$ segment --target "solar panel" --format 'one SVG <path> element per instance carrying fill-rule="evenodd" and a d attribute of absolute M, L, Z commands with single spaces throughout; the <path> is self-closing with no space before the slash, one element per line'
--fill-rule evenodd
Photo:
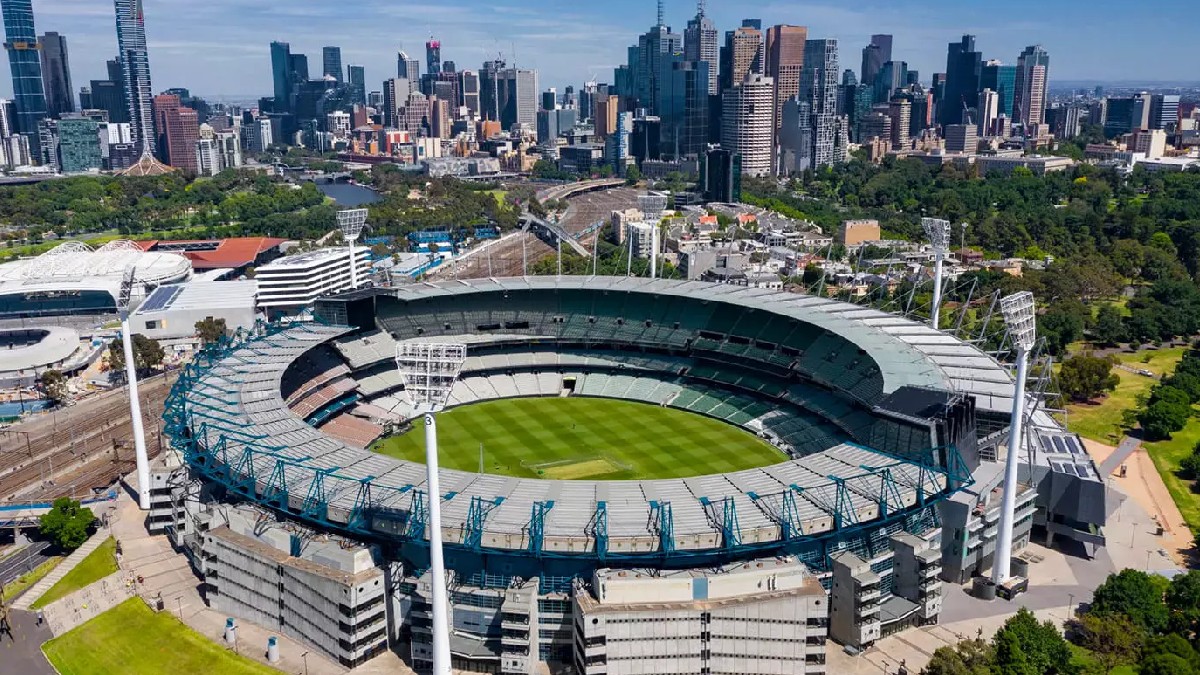
<path fill-rule="evenodd" d="M 1081 477 L 1089 477 L 1090 473 L 1087 465 L 1079 464 L 1075 464 L 1074 467 L 1077 474 Z"/>
<path fill-rule="evenodd" d="M 174 285 L 157 288 L 151 295 L 141 306 L 140 311 L 144 312 L 155 311 L 160 311 L 167 308 L 172 302 L 182 291 L 184 287 L 183 285 Z"/>
<path fill-rule="evenodd" d="M 1055 447 L 1059 453 L 1068 454 L 1068 451 L 1064 445 L 1061 437 L 1057 436 L 1052 437 L 1052 441 Z"/>
<path fill-rule="evenodd" d="M 1081 447 L 1077 438 L 1072 436 L 1064 439 L 1064 441 L 1070 451 L 1075 454 L 1085 454 L 1083 448 Z"/>

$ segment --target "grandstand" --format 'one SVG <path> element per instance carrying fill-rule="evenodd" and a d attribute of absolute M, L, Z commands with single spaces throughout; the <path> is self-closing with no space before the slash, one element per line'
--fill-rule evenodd
<path fill-rule="evenodd" d="M 412 418 L 392 362 L 398 341 L 462 341 L 469 355 L 448 400 L 451 407 L 495 399 L 562 396 L 626 399 L 675 408 L 740 426 L 780 448 L 777 464 L 749 470 L 690 478 L 631 481 L 541 480 L 441 469 L 442 516 L 456 617 L 499 608 L 505 595 L 534 583 L 535 613 L 544 611 L 545 635 L 525 629 L 525 659 L 513 659 L 480 617 L 455 622 L 456 634 L 478 636 L 475 648 L 456 644 L 456 658 L 486 660 L 505 672 L 529 672 L 529 661 L 569 661 L 571 614 L 561 603 L 606 567 L 685 571 L 778 556 L 793 558 L 827 586 L 861 562 L 889 602 L 921 604 L 921 621 L 937 621 L 937 587 L 921 582 L 921 597 L 900 597 L 919 584 L 896 581 L 894 541 L 905 536 L 941 549 L 941 576 L 957 580 L 990 564 L 995 528 L 998 440 L 1012 401 L 1012 380 L 1000 364 L 974 347 L 931 329 L 878 311 L 810 296 L 692 282 L 622 278 L 527 278 L 427 284 L 353 292 L 317 302 L 317 322 L 258 326 L 198 358 L 181 376 L 167 404 L 167 432 L 212 499 L 249 503 L 319 532 L 333 532 L 352 541 L 385 542 L 389 558 L 404 569 L 397 589 L 406 612 L 424 601 L 428 567 L 425 467 L 363 450 L 389 429 L 402 427 Z M 1019 545 L 1028 541 L 1032 526 L 1086 543 L 1103 543 L 1104 488 L 1094 466 L 1070 452 L 1069 436 L 1043 410 L 1034 410 L 1029 428 L 1041 452 L 1024 459 L 1033 469 L 1018 501 Z M 398 617 L 418 664 L 428 659 L 428 618 Z M 834 638 L 864 646 L 872 639 L 859 634 Z M 848 610 L 857 612 L 874 600 L 858 598 Z M 202 529 L 180 522 L 183 534 Z M 938 537 L 939 527 L 961 535 Z"/>

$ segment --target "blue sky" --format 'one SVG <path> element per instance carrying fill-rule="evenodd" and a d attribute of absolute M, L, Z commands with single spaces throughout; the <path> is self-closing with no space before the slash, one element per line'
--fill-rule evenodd
<path fill-rule="evenodd" d="M 269 41 L 282 39 L 309 56 L 311 68 L 319 68 L 321 46 L 341 45 L 344 63 L 365 64 L 369 89 L 379 89 L 381 80 L 394 75 L 396 51 L 402 47 L 424 64 L 424 42 L 431 33 L 442 39 L 442 58 L 456 61 L 459 68 L 477 68 L 483 60 L 503 51 L 509 63 L 539 69 L 542 87 L 581 83 L 594 74 L 598 81 L 611 82 L 611 67 L 625 60 L 626 47 L 654 22 L 655 6 L 651 0 L 605 0 L 601 2 L 564 2 L 560 0 L 459 0 L 455 2 L 375 0 L 144 0 L 154 88 L 185 87 L 204 96 L 238 98 L 270 94 Z M 1043 43 L 1051 54 L 1051 80 L 1200 80 L 1193 42 L 1197 20 L 1193 5 L 1183 0 L 1153 0 L 1138 4 L 1108 0 L 963 0 L 763 1 L 709 0 L 709 12 L 720 32 L 737 26 L 744 16 L 760 17 L 765 25 L 780 23 L 808 25 L 811 36 L 839 38 L 843 68 L 859 69 L 861 48 L 873 33 L 895 34 L 894 56 L 920 71 L 923 80 L 945 67 L 946 44 L 969 31 L 986 57 L 1012 63 L 1025 45 Z M 104 61 L 116 54 L 113 8 L 109 0 L 34 0 L 38 32 L 57 31 L 67 36 L 75 88 L 104 75 Z M 696 4 L 667 1 L 666 22 L 681 33 Z M 0 75 L 0 95 L 7 95 L 12 87 L 6 69 Z"/>

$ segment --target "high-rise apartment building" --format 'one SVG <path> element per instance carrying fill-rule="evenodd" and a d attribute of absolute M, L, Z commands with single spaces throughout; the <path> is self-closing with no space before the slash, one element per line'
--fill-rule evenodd
<path fill-rule="evenodd" d="M 807 38 L 807 28 L 802 26 L 783 25 L 769 27 L 766 34 L 765 63 L 765 75 L 774 79 L 775 85 L 773 113 L 773 130 L 776 135 L 774 144 L 778 144 L 778 135 L 782 120 L 784 102 L 799 94 L 800 78 L 804 62 L 805 45 Z"/>
<path fill-rule="evenodd" d="M 404 78 L 392 78 L 383 82 L 383 101 L 382 110 L 384 126 L 390 128 L 398 128 L 399 121 L 398 116 L 401 109 L 405 106 L 409 96 L 415 90 L 411 81 Z"/>
<path fill-rule="evenodd" d="M 1010 120 L 1014 119 L 1014 104 L 1016 96 L 1016 66 L 1007 66 L 996 60 L 991 60 L 981 67 L 981 78 L 980 83 L 981 91 L 988 88 L 997 94 L 997 113 Z"/>
<path fill-rule="evenodd" d="M 895 94 L 907 87 L 908 73 L 907 61 L 889 61 L 884 63 L 877 73 L 874 82 L 874 99 L 876 103 L 887 103 L 891 101 Z"/>
<path fill-rule="evenodd" d="M 480 116 L 482 120 L 500 121 L 500 92 L 501 88 L 500 73 L 506 69 L 506 63 L 502 60 L 497 59 L 484 62 L 479 73 L 480 109 Z"/>
<path fill-rule="evenodd" d="M 753 73 L 762 74 L 763 38 L 761 30 L 746 25 L 726 33 L 724 46 L 720 49 L 720 87 L 722 91 L 740 83 Z"/>
<path fill-rule="evenodd" d="M 156 127 L 159 133 L 157 146 L 163 161 L 173 167 L 187 172 L 198 173 L 197 159 L 195 151 L 196 143 L 199 138 L 199 120 L 195 110 L 182 106 L 179 96 L 172 94 L 163 94 L 153 98 Z"/>
<path fill-rule="evenodd" d="M 807 40 L 799 97 L 800 102 L 809 104 L 812 134 L 811 168 L 818 168 L 836 163 L 842 160 L 835 146 L 838 79 L 841 72 L 839 64 L 837 40 L 833 39 Z"/>
<path fill-rule="evenodd" d="M 713 21 L 705 13 L 705 0 L 700 0 L 698 4 L 697 13 L 695 17 L 689 21 L 684 33 L 684 61 L 701 62 L 708 63 L 709 83 L 708 90 L 712 93 L 718 92 L 719 59 L 718 32 Z"/>
<path fill-rule="evenodd" d="M 144 154 L 153 154 L 155 147 L 152 101 L 153 97 L 142 0 L 114 0 L 119 53 L 124 79 L 124 85 L 129 113 L 133 142 L 140 145 Z"/>
<path fill-rule="evenodd" d="M 1149 120 L 1150 129 L 1174 130 L 1178 124 L 1181 99 L 1179 94 L 1152 94 L 1151 105 Z"/>
<path fill-rule="evenodd" d="M 904 98 L 895 98 L 888 103 L 888 114 L 892 121 L 890 142 L 893 149 L 898 150 L 904 149 L 908 143 L 910 136 L 912 109 L 911 101 Z"/>
<path fill-rule="evenodd" d="M 943 125 L 963 123 L 965 111 L 976 108 L 978 103 L 978 94 L 981 90 L 982 54 L 975 48 L 975 35 L 964 35 L 958 43 L 949 43 L 948 50 L 945 90 L 938 103 L 938 121 Z"/>
<path fill-rule="evenodd" d="M 79 116 L 68 116 L 57 121 L 58 135 L 59 167 L 63 173 L 78 173 L 102 169 L 102 162 L 98 124 L 95 119 Z"/>
<path fill-rule="evenodd" d="M 725 91 L 722 98 L 722 112 L 721 145 L 723 149 L 741 156 L 742 174 L 752 176 L 764 176 L 771 173 L 773 164 L 773 152 L 772 148 L 773 130 L 774 80 L 765 76 L 754 74 L 745 78 Z"/>
<path fill-rule="evenodd" d="M 13 87 L 16 130 L 28 139 L 30 151 L 34 157 L 39 157 L 41 153 L 38 123 L 47 116 L 47 108 L 32 5 L 32 0 L 0 0 L 0 9 L 5 27 L 6 39 L 4 46 L 9 60 Z"/>
<path fill-rule="evenodd" d="M 332 77 L 339 83 L 343 82 L 342 58 L 340 47 L 332 46 L 327 46 L 322 49 L 323 77 Z"/>
<path fill-rule="evenodd" d="M 352 103 L 356 105 L 366 105 L 365 69 L 363 65 L 347 65 L 347 82 L 350 89 Z"/>
<path fill-rule="evenodd" d="M 0 99 L 0 138 L 7 138 L 12 136 L 17 133 L 16 127 L 15 108 L 13 101 L 10 99 Z"/>
<path fill-rule="evenodd" d="M 1047 89 L 1050 57 L 1040 44 L 1026 48 L 1019 57 L 1016 68 L 1014 109 L 1015 119 L 1027 127 L 1043 123 L 1047 104 Z"/>
<path fill-rule="evenodd" d="M 413 82 L 417 82 L 420 77 L 420 65 L 418 60 L 410 57 L 405 51 L 399 51 L 397 57 L 397 77 L 407 79 Z"/>
<path fill-rule="evenodd" d="M 1153 99 L 1152 95 L 1148 92 L 1142 92 L 1134 97 L 1133 111 L 1132 116 L 1132 130 L 1146 129 L 1150 129 L 1151 114 Z"/>
<path fill-rule="evenodd" d="M 892 53 L 893 35 L 877 34 L 871 36 L 871 41 L 863 50 L 861 72 L 861 82 L 873 86 L 876 77 L 884 64 L 892 60 Z"/>
<path fill-rule="evenodd" d="M 616 130 L 616 117 L 619 110 L 619 97 L 615 95 L 593 96 L 595 110 L 592 115 L 595 135 L 600 138 L 605 138 Z"/>
<path fill-rule="evenodd" d="M 58 116 L 75 111 L 74 92 L 70 72 L 68 51 L 66 38 L 56 32 L 47 32 L 40 38 L 42 75 L 48 115 Z"/>
<path fill-rule="evenodd" d="M 222 169 L 222 154 L 216 138 L 202 138 L 197 141 L 195 151 L 196 155 L 197 175 L 206 176 L 216 176 Z"/>

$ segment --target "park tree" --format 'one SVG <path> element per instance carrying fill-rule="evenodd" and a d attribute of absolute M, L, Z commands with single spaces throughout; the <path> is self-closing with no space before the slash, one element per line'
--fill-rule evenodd
<path fill-rule="evenodd" d="M 1122 614 L 1128 617 L 1134 625 L 1149 634 L 1157 634 L 1166 628 L 1168 621 L 1168 613 L 1163 597 L 1169 582 L 1162 577 L 1131 569 L 1125 569 L 1120 572 L 1112 574 L 1095 590 L 1090 612 L 1098 614 Z"/>
<path fill-rule="evenodd" d="M 625 175 L 626 185 L 633 186 L 642 180 L 642 171 L 635 165 L 629 165 L 625 171 Z"/>
<path fill-rule="evenodd" d="M 1045 337 L 1047 348 L 1051 354 L 1057 355 L 1065 352 L 1068 345 L 1082 338 L 1085 324 L 1084 314 L 1088 310 L 1080 303 L 1075 301 L 1058 303 L 1052 306 L 1044 313 L 1038 317 L 1037 326 L 1038 335 Z"/>
<path fill-rule="evenodd" d="M 1121 379 L 1112 371 L 1116 360 L 1112 357 L 1097 357 L 1090 354 L 1079 354 L 1070 357 L 1063 361 L 1059 374 L 1059 385 L 1061 393 L 1075 401 L 1089 401 L 1115 389 Z"/>
<path fill-rule="evenodd" d="M 1166 635 L 1150 638 L 1142 651 L 1139 667 L 1139 675 L 1200 675 L 1200 657 L 1187 639 L 1176 633 L 1171 633 Z"/>
<path fill-rule="evenodd" d="M 1185 635 L 1194 635 L 1200 632 L 1200 570 L 1190 570 L 1186 573 L 1175 577 L 1171 581 L 1165 596 L 1165 600 L 1169 613 L 1169 629 L 1173 632 Z M 1193 457 L 1197 456 L 1193 450 Z"/>
<path fill-rule="evenodd" d="M 135 370 L 139 373 L 143 373 L 162 364 L 166 353 L 158 342 L 141 334 L 133 334 L 133 350 Z M 122 340 L 119 336 L 111 342 L 108 351 L 108 361 L 113 371 L 122 371 L 125 367 L 125 361 Z"/>
<path fill-rule="evenodd" d="M 208 317 L 195 323 L 196 334 L 206 345 L 213 344 L 217 342 L 226 335 L 226 322 L 224 318 L 219 318 Z"/>
<path fill-rule="evenodd" d="M 95 521 L 95 517 L 91 510 L 81 506 L 80 502 L 65 497 L 55 500 L 50 510 L 40 518 L 39 533 L 64 551 L 72 551 L 78 548 L 87 540 L 89 529 Z"/>
<path fill-rule="evenodd" d="M 1009 618 L 994 638 L 995 659 L 994 666 L 1001 675 L 1075 675 L 1079 669 L 1073 665 L 1069 645 L 1054 624 L 1048 621 L 1040 623 L 1028 609 L 1021 608 L 1016 615 Z"/>
<path fill-rule="evenodd" d="M 926 667 L 921 670 L 921 675 L 992 675 L 991 666 L 993 655 L 992 646 L 980 638 L 965 640 L 953 646 L 944 646 L 936 649 Z"/>
<path fill-rule="evenodd" d="M 1114 613 L 1106 614 L 1090 613 L 1081 617 L 1076 626 L 1079 636 L 1080 644 L 1092 652 L 1103 667 L 1103 672 L 1108 673 L 1118 666 L 1135 662 L 1145 640 L 1145 633 L 1124 614 Z"/>
<path fill-rule="evenodd" d="M 52 369 L 43 372 L 39 378 L 39 382 L 43 392 L 47 399 L 56 404 L 60 404 L 66 400 L 69 396 L 68 385 L 68 378 L 60 371 Z"/>
<path fill-rule="evenodd" d="M 1126 340 L 1126 333 L 1122 315 L 1118 308 L 1110 304 L 1102 304 L 1098 310 L 1095 325 L 1092 330 L 1093 339 L 1103 345 L 1115 345 Z"/>

